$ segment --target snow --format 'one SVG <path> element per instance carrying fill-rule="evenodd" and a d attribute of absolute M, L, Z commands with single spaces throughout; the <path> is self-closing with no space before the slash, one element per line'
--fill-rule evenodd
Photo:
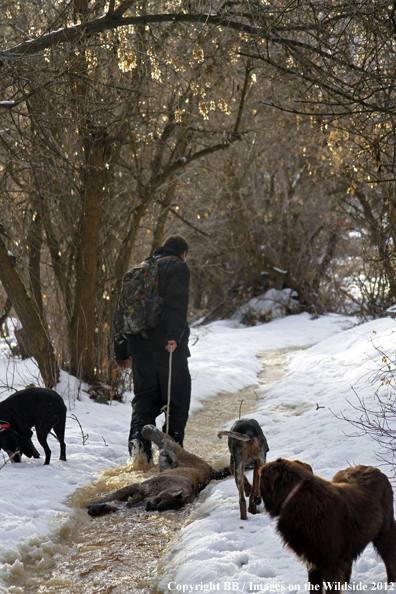
<path fill-rule="evenodd" d="M 297 313 L 299 306 L 298 300 L 294 299 L 298 294 L 291 289 L 285 289 L 281 291 L 274 289 L 270 289 L 263 295 L 253 298 L 241 307 L 236 314 L 234 319 L 241 321 L 248 316 L 253 320 L 265 322 L 274 319 L 283 317 L 288 313 Z"/>
<path fill-rule="evenodd" d="M 357 319 L 333 314 L 313 319 L 306 313 L 273 320 L 267 324 L 245 327 L 235 321 L 220 321 L 192 329 L 190 368 L 193 382 L 192 411 L 204 406 L 207 399 L 220 392 L 231 392 L 256 384 L 261 367 L 256 355 L 269 350 L 300 348 L 287 356 L 288 375 L 264 390 L 255 416 L 261 425 L 269 443 L 268 461 L 281 457 L 306 461 L 313 467 L 314 473 L 329 479 L 339 470 L 349 465 L 364 464 L 379 466 L 377 455 L 378 444 L 368 435 L 357 435 L 355 429 L 340 416 L 355 419 L 360 413 L 353 408 L 358 396 L 373 405 L 375 389 L 386 390 L 377 376 L 384 352 L 394 357 L 396 321 L 388 317 L 359 325 Z M 59 445 L 50 435 L 48 440 L 52 452 L 51 465 L 43 466 L 43 457 L 37 460 L 24 457 L 21 464 L 6 464 L 0 471 L 0 592 L 13 592 L 1 586 L 13 575 L 21 571 L 26 549 L 41 542 L 67 522 L 71 514 L 65 500 L 77 487 L 93 480 L 99 471 L 125 465 L 128 458 L 127 445 L 131 408 L 132 393 L 126 393 L 125 403 L 113 402 L 110 406 L 94 403 L 75 379 L 63 372 L 57 390 L 63 396 L 68 407 L 66 431 L 67 462 L 59 462 Z M 192 516 L 169 548 L 160 565 L 158 588 L 163 592 L 290 591 L 307 590 L 307 569 L 282 543 L 275 529 L 275 524 L 260 505 L 260 513 L 243 522 L 239 518 L 238 497 L 234 479 L 209 484 L 192 507 Z M 39 374 L 33 360 L 22 361 L 9 358 L 7 347 L 3 344 L 0 353 L 0 400 L 31 383 L 39 384 Z M 385 582 L 385 567 L 370 545 L 354 565 L 351 585 L 371 591 L 372 582 Z M 391 478 L 394 471 L 384 464 L 380 468 Z M 89 437 L 83 446 L 82 432 Z M 229 428 L 230 423 L 213 431 Z M 37 450 L 43 451 L 34 437 Z"/>

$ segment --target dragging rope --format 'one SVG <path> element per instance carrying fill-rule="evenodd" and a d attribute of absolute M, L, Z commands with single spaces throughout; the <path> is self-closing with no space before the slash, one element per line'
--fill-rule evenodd
<path fill-rule="evenodd" d="M 169 435 L 169 426 L 170 410 L 171 392 L 171 388 L 172 366 L 172 350 L 173 352 L 172 346 L 170 346 L 169 357 L 169 364 L 168 385 L 168 394 L 167 405 L 161 409 L 165 411 L 166 417 L 166 435 Z"/>

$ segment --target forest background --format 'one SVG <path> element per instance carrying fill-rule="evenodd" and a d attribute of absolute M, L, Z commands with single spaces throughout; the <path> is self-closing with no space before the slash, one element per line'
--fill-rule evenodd
<path fill-rule="evenodd" d="M 0 33 L 0 278 L 2 285 L 2 325 L 13 308 L 22 326 L 21 341 L 36 360 L 46 386 L 55 386 L 60 368 L 89 383 L 96 397 L 105 389 L 112 398 L 122 391 L 122 374 L 114 368 L 112 349 L 112 319 L 123 272 L 153 251 L 169 233 L 182 233 L 190 244 L 188 263 L 191 270 L 191 319 L 205 322 L 229 316 L 244 302 L 271 289 L 292 289 L 301 311 L 354 313 L 364 317 L 377 316 L 396 300 L 395 88 L 396 76 L 396 2 L 371 0 L 224 0 L 137 1 L 133 0 L 1 0 Z M 262 322 L 246 315 L 246 323 Z"/>

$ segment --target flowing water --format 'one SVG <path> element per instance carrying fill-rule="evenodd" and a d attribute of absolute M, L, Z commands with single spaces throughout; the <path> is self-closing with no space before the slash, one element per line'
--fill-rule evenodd
<path fill-rule="evenodd" d="M 9 578 L 8 593 L 17 594 L 155 594 L 156 569 L 164 551 L 186 521 L 191 511 L 191 504 L 178 511 L 146 512 L 143 507 L 120 511 L 103 517 L 91 518 L 85 508 L 87 502 L 94 501 L 114 490 L 131 483 L 145 480 L 159 471 L 155 467 L 145 471 L 136 470 L 130 465 L 102 472 L 98 480 L 76 490 L 69 500 L 71 514 L 50 540 L 29 544 L 29 550 L 21 551 L 22 562 L 19 570 Z M 217 439 L 217 431 L 226 426 L 227 422 L 242 416 L 247 417 L 252 415 L 267 386 L 285 375 L 284 357 L 281 351 L 270 351 L 259 357 L 264 366 L 257 385 L 233 394 L 221 394 L 206 402 L 201 410 L 191 415 L 186 429 L 185 448 L 216 466 L 228 465 L 227 439 Z"/>

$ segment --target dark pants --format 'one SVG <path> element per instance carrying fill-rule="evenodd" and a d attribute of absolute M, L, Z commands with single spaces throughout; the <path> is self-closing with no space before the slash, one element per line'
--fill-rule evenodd
<path fill-rule="evenodd" d="M 164 349 L 163 351 L 144 352 L 140 351 L 132 353 L 132 366 L 134 390 L 134 398 L 132 402 L 132 416 L 129 440 L 137 440 L 142 442 L 146 448 L 151 446 L 151 442 L 147 442 L 141 435 L 141 429 L 148 424 L 155 424 L 155 420 L 161 413 L 163 407 L 167 405 L 168 397 L 169 355 L 168 351 Z M 191 395 L 191 380 L 186 353 L 181 349 L 176 348 L 172 355 L 171 384 L 171 389 L 169 423 L 169 435 L 182 446 L 183 444 L 185 426 L 188 418 Z M 166 423 L 163 428 L 164 433 L 166 428 Z"/>

